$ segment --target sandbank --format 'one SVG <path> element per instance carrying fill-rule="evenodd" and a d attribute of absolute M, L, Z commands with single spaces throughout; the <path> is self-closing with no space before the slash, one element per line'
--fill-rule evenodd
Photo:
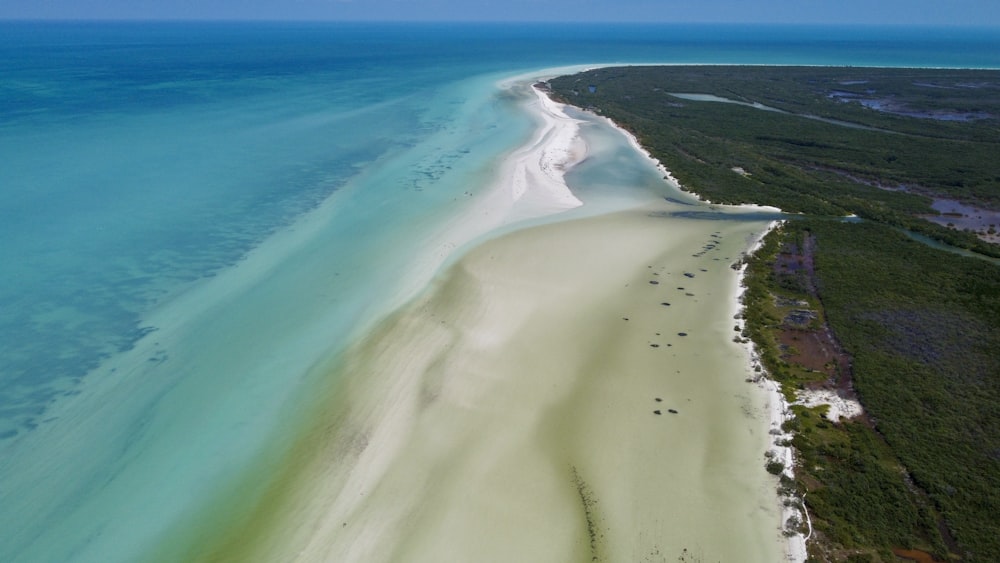
<path fill-rule="evenodd" d="M 410 257 L 409 263 L 401 265 L 408 274 L 393 296 L 386 296 L 387 311 L 393 310 L 420 292 L 440 268 L 462 254 L 462 249 L 467 245 L 514 228 L 523 221 L 553 215 L 579 207 L 583 203 L 573 195 L 564 181 L 565 172 L 586 157 L 586 146 L 580 138 L 580 121 L 572 118 L 565 113 L 563 104 L 556 103 L 532 85 L 530 80 L 498 82 L 497 88 L 531 90 L 522 105 L 538 123 L 530 139 L 501 160 L 491 182 L 472 196 L 460 211 L 449 216 L 429 218 L 435 224 L 429 228 L 430 235 L 421 245 L 426 251 Z"/>
<path fill-rule="evenodd" d="M 280 532 L 252 552 L 262 560 L 289 558 L 310 561 L 459 561 L 639 560 L 650 555 L 675 559 L 687 553 L 707 560 L 774 561 L 784 558 L 773 478 L 765 473 L 763 453 L 769 441 L 759 388 L 748 384 L 742 348 L 730 340 L 735 271 L 728 267 L 761 228 L 761 223 L 663 218 L 655 206 L 516 231 L 473 249 L 436 281 L 431 291 L 386 321 L 348 360 L 349 383 L 328 408 L 343 415 L 316 446 L 324 451 L 296 485 L 302 492 L 278 524 Z M 711 241 L 719 248 L 711 255 L 693 256 Z"/>
<path fill-rule="evenodd" d="M 470 213 L 448 226 L 447 235 L 467 240 L 470 233 L 495 232 L 456 257 L 422 294 L 387 318 L 344 355 L 328 393 L 316 393 L 317 414 L 252 519 L 201 557 L 251 561 L 479 561 L 628 560 L 689 558 L 770 562 L 787 558 L 774 480 L 764 469 L 764 453 L 770 444 L 766 391 L 745 381 L 751 374 L 744 349 L 733 341 L 733 315 L 738 299 L 737 272 L 730 267 L 765 231 L 766 221 L 692 219 L 674 215 L 679 206 L 656 197 L 630 210 L 515 229 L 501 227 L 579 205 L 562 180 L 566 169 L 585 155 L 574 121 L 536 89 L 540 129 L 530 142 L 503 161 L 495 185 L 470 205 Z"/>
<path fill-rule="evenodd" d="M 525 106 L 540 123 L 534 134 L 528 143 L 517 149 L 503 160 L 494 182 L 488 191 L 490 200 L 484 210 L 492 215 L 498 224 L 511 223 L 530 218 L 550 215 L 581 206 L 582 202 L 571 192 L 564 179 L 565 172 L 586 157 L 586 147 L 580 136 L 579 126 L 581 122 L 568 116 L 564 110 L 564 105 L 553 101 L 532 84 L 530 88 L 533 97 Z M 500 202 L 495 198 L 508 199 Z M 515 84 L 507 87 L 519 87 Z"/>

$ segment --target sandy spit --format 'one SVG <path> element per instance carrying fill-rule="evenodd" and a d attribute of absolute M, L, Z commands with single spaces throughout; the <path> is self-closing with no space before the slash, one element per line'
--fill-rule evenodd
<path fill-rule="evenodd" d="M 765 473 L 763 453 L 769 441 L 760 388 L 748 384 L 742 349 L 731 341 L 730 314 L 736 274 L 726 262 L 691 255 L 709 240 L 722 240 L 720 253 L 736 256 L 761 225 L 733 222 L 671 221 L 642 209 L 600 217 L 569 221 L 515 232 L 473 249 L 436 282 L 427 295 L 400 311 L 352 354 L 346 367 L 351 378 L 329 410 L 344 413 L 316 445 L 322 458 L 301 474 L 294 508 L 281 518 L 274 542 L 254 551 L 262 561 L 276 557 L 307 561 L 514 561 L 675 559 L 687 553 L 711 559 L 771 562 L 784 557 L 773 478 Z M 698 283 L 683 273 L 699 271 Z"/>
<path fill-rule="evenodd" d="M 659 199 L 627 211 L 524 228 L 481 242 L 449 265 L 421 295 L 389 317 L 349 352 L 337 371 L 343 384 L 317 400 L 323 413 L 303 440 L 256 521 L 212 556 L 264 561 L 656 561 L 681 559 L 772 562 L 788 557 L 773 477 L 764 471 L 764 453 L 771 444 L 767 391 L 745 382 L 751 373 L 745 350 L 733 341 L 733 315 L 738 303 L 738 273 L 729 267 L 760 238 L 768 222 L 671 218 L 674 204 Z M 575 121 L 536 89 L 539 130 L 531 142 L 502 162 L 496 185 L 448 229 L 455 248 L 484 232 L 484 223 L 498 226 L 579 206 L 563 180 L 564 171 L 585 156 Z"/>

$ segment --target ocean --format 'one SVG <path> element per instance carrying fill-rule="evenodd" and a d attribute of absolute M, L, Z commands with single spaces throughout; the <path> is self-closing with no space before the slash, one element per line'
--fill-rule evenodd
<path fill-rule="evenodd" d="M 543 76 L 564 69 L 598 64 L 689 63 L 784 64 L 1000 68 L 1000 31 L 990 29 L 670 25 L 0 22 L 0 488 L 0 561 L 130 561 L 145 558 L 177 525 L 236 482 L 245 483 L 247 464 L 268 451 L 280 457 L 283 433 L 295 426 L 295 415 L 344 349 L 420 291 L 458 249 L 440 242 L 441 232 L 489 185 L 500 160 L 530 139 L 537 125 L 522 109 L 523 93 L 497 85 L 515 76 Z M 611 199 L 600 186 L 655 190 L 655 178 L 629 176 L 637 157 L 625 141 L 600 137 L 617 168 L 587 162 L 567 178 L 586 203 Z M 485 221 L 479 233 L 486 236 L 499 225 Z"/>

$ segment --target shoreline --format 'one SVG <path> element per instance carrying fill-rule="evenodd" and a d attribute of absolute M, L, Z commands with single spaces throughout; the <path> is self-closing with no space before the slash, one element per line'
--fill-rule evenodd
<path fill-rule="evenodd" d="M 748 380 L 753 382 L 768 394 L 769 434 L 771 442 L 765 455 L 767 459 L 780 461 L 783 465 L 781 476 L 793 480 L 795 463 L 794 448 L 789 444 L 793 434 L 783 431 L 783 424 L 793 418 L 789 403 L 785 397 L 778 382 L 770 378 L 760 359 L 759 352 L 754 342 L 748 338 L 741 339 L 746 356 L 748 373 L 753 375 Z M 804 504 L 804 498 L 783 495 L 776 491 L 776 498 L 782 510 L 782 527 L 784 531 L 790 519 L 804 517 L 809 527 L 809 533 L 805 535 L 798 533 L 787 535 L 787 549 L 786 560 L 793 563 L 805 563 L 808 557 L 807 542 L 812 533 L 811 520 Z M 740 267 L 737 281 L 738 287 L 737 300 L 734 318 L 740 319 L 738 325 L 742 331 L 747 322 L 741 317 L 744 310 L 743 297 L 746 290 L 745 279 L 748 267 L 745 261 Z M 762 246 L 764 238 L 780 226 L 784 221 L 771 221 L 766 229 L 757 239 L 746 253 L 747 257 L 752 256 Z M 786 503 L 785 501 L 799 501 L 802 505 L 801 510 Z M 782 445 L 786 440 L 788 445 Z"/>
<path fill-rule="evenodd" d="M 670 185 L 683 193 L 691 196 L 699 202 L 712 206 L 721 205 L 732 208 L 779 213 L 784 213 L 781 209 L 776 207 L 753 204 L 745 204 L 733 205 L 714 202 L 681 184 L 671 172 L 641 144 L 633 133 L 609 118 L 592 112 L 588 112 L 603 120 L 622 133 L 628 140 L 631 146 L 638 152 L 653 162 L 662 175 L 664 180 Z M 581 111 L 588 111 L 581 108 L 577 108 Z"/>
<path fill-rule="evenodd" d="M 497 87 L 508 89 L 523 85 L 530 89 L 532 96 L 521 103 L 540 124 L 525 144 L 514 149 L 503 157 L 495 174 L 480 193 L 466 192 L 470 199 L 459 212 L 432 219 L 441 222 L 427 234 L 424 247 L 431 250 L 412 257 L 404 269 L 411 281 L 396 288 L 377 317 L 382 318 L 419 296 L 436 275 L 461 257 L 467 249 L 481 242 L 518 228 L 520 224 L 535 219 L 543 220 L 584 205 L 566 186 L 563 177 L 566 171 L 587 157 L 586 148 L 580 137 L 579 122 L 564 113 L 563 105 L 552 101 L 529 82 L 503 81 Z"/>
<path fill-rule="evenodd" d="M 795 457 L 792 445 L 782 446 L 778 442 L 791 439 L 791 435 L 782 430 L 782 425 L 792 417 L 790 405 L 781 391 L 781 385 L 769 377 L 761 362 L 756 346 L 751 340 L 745 339 L 742 346 L 746 355 L 747 373 L 752 374 L 760 367 L 759 378 L 752 376 L 757 386 L 768 393 L 769 435 L 774 437 L 766 452 L 767 459 L 779 458 L 784 466 L 783 475 L 790 479 L 794 478 Z M 804 518 L 809 522 L 809 535 L 798 533 L 787 536 L 786 560 L 795 563 L 804 563 L 808 557 L 806 542 L 812 534 L 812 524 L 803 501 L 801 511 L 785 504 L 783 496 L 775 490 L 775 501 L 782 511 L 782 530 L 790 517 Z M 653 162 L 668 184 L 708 205 L 724 205 L 715 203 L 684 187 L 670 171 L 640 143 L 634 134 L 607 117 L 593 113 L 623 134 L 634 149 Z M 747 266 L 742 264 L 737 277 L 731 318 L 738 319 L 741 330 L 746 323 L 742 320 L 744 284 Z M 781 225 L 782 221 L 771 221 L 746 252 L 744 256 L 752 256 L 761 246 L 765 237 Z M 781 209 L 771 206 L 751 204 L 725 205 L 730 208 L 782 213 Z"/>
<path fill-rule="evenodd" d="M 793 29 L 758 30 L 747 36 L 752 51 L 728 42 L 726 28 L 635 30 L 647 40 L 636 50 L 635 35 L 609 28 L 588 39 L 585 29 L 530 29 L 530 42 L 516 29 L 483 28 L 474 40 L 493 48 L 468 50 L 469 36 L 438 28 L 432 46 L 398 29 L 369 27 L 341 38 L 276 28 L 253 47 L 282 53 L 251 64 L 265 80 L 249 82 L 225 69 L 250 68 L 233 53 L 250 44 L 223 29 L 201 29 L 199 38 L 230 46 L 200 57 L 213 80 L 171 76 L 169 64 L 151 71 L 150 81 L 195 96 L 165 109 L 142 96 L 124 97 L 99 119 L 16 121 L 10 135 L 14 182 L 49 187 L 34 191 L 23 222 L 9 225 L 30 263 L 11 264 L 26 290 L 11 312 L 11 363 L 38 375 L 13 392 L 6 460 L 0 460 L 7 526 L 0 559 L 225 560 L 222 545 L 285 546 L 285 530 L 309 536 L 323 521 L 299 517 L 326 501 L 304 477 L 350 479 L 352 457 L 379 448 L 369 426 L 348 424 L 371 405 L 405 433 L 391 441 L 428 428 L 407 407 L 370 389 L 374 373 L 393 383 L 425 352 L 421 333 L 446 335 L 422 372 L 485 378 L 477 393 L 442 393 L 441 377 L 426 375 L 412 388 L 418 409 L 455 398 L 461 415 L 443 430 L 475 431 L 468 411 L 522 420 L 544 408 L 547 421 L 564 420 L 524 449 L 570 455 L 565 436 L 576 436 L 570 470 L 562 457 L 532 467 L 570 490 L 551 505 L 576 502 L 561 531 L 579 538 L 562 556 L 592 556 L 584 536 L 622 507 L 588 454 L 624 459 L 587 436 L 617 430 L 611 448 L 653 432 L 598 414 L 615 392 L 628 392 L 632 415 L 668 424 L 698 422 L 686 440 L 711 444 L 693 431 L 712 428 L 764 447 L 800 480 L 810 469 L 779 432 L 789 409 L 832 399 L 820 393 L 783 394 L 774 382 L 743 383 L 743 367 L 729 363 L 722 398 L 739 396 L 748 421 L 724 419 L 732 405 L 704 411 L 673 403 L 681 369 L 671 357 L 685 346 L 711 356 L 736 352 L 732 317 L 707 308 L 687 326 L 650 325 L 643 304 L 605 319 L 618 292 L 578 294 L 546 331 L 492 330 L 484 322 L 534 303 L 536 312 L 552 303 L 537 296 L 552 279 L 522 275 L 543 239 L 581 218 L 601 217 L 585 224 L 617 241 L 608 212 L 625 210 L 645 192 L 666 196 L 653 211 L 661 220 L 748 221 L 758 232 L 773 218 L 702 199 L 702 175 L 749 186 L 757 180 L 691 168 L 690 191 L 669 190 L 641 155 L 658 164 L 628 132 L 570 105 L 555 109 L 580 122 L 577 138 L 546 112 L 529 80 L 567 70 L 539 67 L 595 58 L 611 65 L 703 65 L 744 58 L 766 67 L 817 63 L 844 69 L 843 85 L 862 92 L 852 68 L 931 63 L 985 64 L 992 56 L 982 36 L 973 47 L 947 38 L 929 49 L 916 29 L 897 34 L 843 29 L 803 43 Z M 602 357 L 611 340 L 632 347 L 626 361 L 658 356 L 659 380 L 618 382 L 601 395 L 585 385 L 534 411 L 491 387 L 507 377 L 491 368 L 506 362 L 520 375 L 529 359 L 540 378 L 570 362 L 546 355 L 561 338 L 567 352 Z M 651 309 L 676 316 L 717 275 L 664 260 L 653 277 L 618 278 L 619 291 L 663 295 Z M 182 66 L 199 41 L 174 41 L 165 35 L 106 54 L 77 33 L 68 47 L 53 29 L 33 38 L 88 65 L 128 63 L 130 49 L 150 51 Z M 677 472 L 701 459 L 701 474 L 729 466 L 709 450 L 685 451 L 663 435 L 648 445 L 659 479 L 684 485 Z M 58 115 L 94 105 L 85 77 L 53 68 L 39 74 L 66 98 L 51 108 Z M 415 549 L 418 535 L 380 534 L 376 516 L 355 548 Z M 483 471 L 521 460 L 511 443 L 484 433 L 475 438 L 499 446 L 468 467 Z M 474 370 L 448 367 L 460 345 L 505 351 Z M 388 50 L 345 50 L 340 65 L 325 64 L 328 47 L 356 44 L 373 31 Z M 738 303 L 742 279 L 756 292 L 755 271 L 744 267 L 732 293 L 714 286 L 707 299 Z M 551 290 L 557 294 L 610 273 L 581 266 Z M 601 259 L 593 244 L 550 237 L 558 253 Z M 764 181 L 752 159 L 741 154 L 710 160 Z M 445 496 L 405 513 L 419 523 L 444 513 Z M 625 245 L 674 244 L 674 232 L 652 230 Z M 823 546 L 822 522 L 808 535 L 809 511 L 800 529 L 810 552 Z M 102 181 L 94 197 L 74 200 L 73 182 Z M 646 371 L 613 367 L 592 376 L 630 378 Z M 623 560 L 672 560 L 678 553 L 631 553 Z M 745 459 L 743 474 L 756 477 L 767 459 Z M 330 533 L 354 533 L 354 519 L 330 523 Z M 348 381 L 372 404 L 338 395 Z M 357 508 L 371 502 L 374 491 L 352 490 Z M 949 553 L 962 553 L 940 521 L 936 519 Z M 448 498 L 459 505 L 476 492 L 451 488 Z M 466 479 L 446 462 L 425 474 L 447 471 L 454 482 Z M 518 299 L 487 299 L 503 283 Z M 466 256 L 476 254 L 485 269 L 472 276 Z M 644 482 L 617 468 L 602 468 L 623 481 Z M 544 482 L 525 482 L 518 495 L 536 494 Z M 696 344 L 711 320 L 714 345 Z M 98 81 L 114 90 L 122 77 L 105 73 Z M 494 246 L 493 241 L 536 226 L 538 230 Z M 694 551 L 686 560 L 718 560 L 710 551 Z M 723 542 L 730 529 L 721 519 L 711 525 Z M 381 463 L 406 469 L 406 458 L 386 456 Z M 730 242 L 753 242 L 747 231 L 733 230 Z M 424 432 L 432 448 L 452 439 Z M 486 504 L 509 508 L 515 493 Z M 61 155 L 61 167 L 31 166 Z M 414 303 L 436 295 L 440 300 L 417 311 Z M 741 513 L 743 520 L 771 523 L 772 518 Z M 770 509 L 771 495 L 757 493 L 759 507 Z M 286 561 L 310 554 L 274 550 Z M 869 39 L 899 49 L 872 51 Z M 173 155 L 159 149 L 176 145 L 192 149 Z M 107 148 L 97 160 L 88 138 Z M 671 510 L 684 514 L 688 506 L 671 498 Z M 838 409 L 816 406 L 818 412 L 837 419 Z M 376 358 L 401 367 L 375 370 Z M 619 214 L 622 229 L 640 219 Z M 48 142 L 24 145 L 22 133 Z M 376 490 L 394 485 L 373 475 Z M 711 241 L 705 231 L 689 250 Z M 53 283 L 30 285 L 35 273 Z M 662 493 L 657 485 L 644 491 L 650 499 Z M 780 242 L 788 225 L 766 240 Z M 551 182 L 556 191 L 526 187 Z M 779 528 L 794 514 L 773 517 Z M 543 139 L 549 152 L 530 152 Z M 600 338 L 577 333 L 608 329 Z M 510 157 L 523 149 L 522 168 Z M 660 178 L 678 183 L 664 166 Z M 713 49 L 692 47 L 691 36 Z M 752 364 L 755 348 L 741 350 Z M 719 514 L 740 513 L 735 503 Z M 573 192 L 559 194 L 564 179 Z"/>
<path fill-rule="evenodd" d="M 534 87 L 541 125 L 528 144 L 505 157 L 495 181 L 467 215 L 442 229 L 450 234 L 488 217 L 490 226 L 446 257 L 432 282 L 345 353 L 331 388 L 315 398 L 315 413 L 254 515 L 196 554 L 204 558 L 251 560 L 431 561 L 462 560 L 478 552 L 504 560 L 546 560 L 597 556 L 628 559 L 680 548 L 722 557 L 771 562 L 785 552 L 777 532 L 781 519 L 777 502 L 768 508 L 761 499 L 773 497 L 773 481 L 760 459 L 769 437 L 757 431 L 760 401 L 732 371 L 747 367 L 742 348 L 728 341 L 732 308 L 738 306 L 737 276 L 728 266 L 760 231 L 759 225 L 733 220 L 662 219 L 675 205 L 654 196 L 628 210 L 590 216 L 524 221 L 573 203 L 554 189 L 569 166 L 582 160 L 577 123 Z M 653 274 L 696 284 L 667 310 Z M 708 240 L 718 247 L 718 259 L 690 253 Z M 699 266 L 708 274 L 696 282 L 687 280 Z M 665 360 L 679 374 L 666 377 Z"/>
<path fill-rule="evenodd" d="M 753 374 L 757 366 L 761 367 L 761 378 L 757 385 L 768 393 L 770 435 L 774 436 L 773 442 L 766 453 L 769 459 L 779 457 L 784 465 L 783 475 L 789 478 L 794 478 L 794 449 L 790 446 L 781 446 L 777 443 L 792 436 L 781 430 L 783 424 L 792 417 L 789 404 L 782 393 L 780 384 L 769 378 L 760 361 L 758 352 L 754 343 L 747 338 L 743 345 L 747 358 L 747 372 Z M 605 117 L 604 119 L 621 131 L 626 136 L 633 147 L 654 162 L 664 176 L 664 180 L 685 193 L 693 195 L 700 201 L 710 205 L 718 205 L 685 188 L 660 161 L 641 145 L 634 134 Z M 810 532 L 806 537 L 798 533 L 788 536 L 786 559 L 793 563 L 804 563 L 807 558 L 807 549 L 806 542 L 811 534 L 811 521 Z M 742 298 L 745 288 L 745 278 L 747 267 L 744 263 L 739 270 L 733 313 L 733 318 L 740 318 L 743 309 Z M 804 515 L 808 521 L 809 516 L 804 504 L 801 511 L 784 504 L 782 495 L 776 492 L 776 501 L 782 509 L 782 526 L 791 517 Z M 746 256 L 752 256 L 761 246 L 764 238 L 781 225 L 782 221 L 771 221 L 753 244 L 746 252 Z M 780 208 L 751 204 L 742 204 L 731 207 L 781 213 Z M 742 330 L 745 321 L 739 324 Z"/>
<path fill-rule="evenodd" d="M 746 424 L 755 408 L 754 389 L 739 391 L 744 377 L 732 378 L 732 368 L 743 365 L 740 348 L 733 343 L 704 357 L 699 351 L 725 340 L 735 275 L 724 261 L 713 265 L 720 276 L 706 277 L 692 291 L 727 298 L 707 301 L 680 297 L 669 311 L 658 302 L 666 289 L 647 283 L 651 268 L 665 279 L 710 258 L 693 259 L 689 252 L 714 229 L 720 229 L 730 250 L 742 249 L 759 227 L 733 222 L 664 221 L 644 208 L 519 230 L 473 248 L 422 296 L 392 317 L 350 355 L 348 369 L 355 372 L 330 409 L 345 412 L 332 436 L 317 443 L 327 464 L 306 472 L 296 484 L 303 495 L 273 533 L 280 538 L 275 550 L 253 551 L 264 561 L 282 553 L 298 553 L 301 560 L 412 561 L 458 560 L 477 552 L 486 560 L 550 560 L 572 554 L 576 560 L 587 556 L 586 499 L 581 507 L 578 488 L 601 504 L 601 516 L 592 515 L 604 538 L 594 550 L 614 561 L 637 554 L 636 549 L 689 549 L 753 561 L 772 561 L 779 551 L 777 506 L 761 513 L 760 498 L 773 496 L 773 484 L 759 457 L 767 437 Z M 711 306 L 707 324 L 691 323 L 692 313 Z M 651 238 L 677 241 L 669 246 L 642 244 Z M 664 360 L 681 374 L 664 379 Z M 711 523 L 729 530 L 723 540 Z M 300 502 L 313 507 L 304 519 Z"/>
<path fill-rule="evenodd" d="M 504 156 L 492 178 L 465 203 L 460 211 L 449 216 L 426 236 L 425 251 L 410 258 L 405 266 L 408 279 L 385 298 L 396 305 L 389 310 L 384 303 L 381 308 L 387 312 L 367 332 L 377 332 L 399 314 L 398 310 L 433 288 L 437 276 L 465 254 L 483 243 L 536 221 L 583 205 L 564 184 L 563 177 L 567 170 L 587 156 L 579 134 L 579 121 L 566 115 L 559 104 L 553 102 L 532 86 L 533 80 L 496 84 L 502 88 L 524 87 L 532 95 L 520 103 L 539 124 L 526 143 Z M 274 529 L 288 531 L 278 513 L 299 513 L 311 504 L 312 493 L 294 482 L 311 472 L 329 473 L 320 466 L 322 457 L 309 450 L 329 442 L 320 435 L 328 431 L 310 427 L 324 416 L 303 414 L 303 429 L 294 433 L 303 437 L 288 447 L 289 463 L 273 471 L 259 506 L 268 506 L 270 515 L 259 510 L 234 525 L 222 525 L 222 535 L 210 538 L 185 524 L 172 537 L 192 538 L 189 547 L 163 544 L 157 551 L 166 554 L 182 554 L 187 558 L 208 558 L 210 553 L 232 553 L 251 558 L 285 542 Z M 341 378 L 326 376 L 327 382 L 317 396 L 305 397 L 307 411 L 328 410 L 341 413 L 367 408 L 378 410 L 380 398 L 354 405 L 341 394 L 345 385 L 336 381 Z M 358 479 L 371 484 L 386 463 L 386 455 L 365 447 L 367 460 L 341 466 L 345 487 L 354 487 Z M 393 429 L 383 434 L 391 452 L 394 434 L 405 434 L 406 421 L 387 411 L 381 416 L 370 419 L 374 426 Z M 241 536 L 249 528 L 257 539 L 249 546 Z M 324 362 L 315 369 L 343 371 Z M 306 522 L 322 522 L 322 510 Z M 207 514 L 212 523 L 219 516 Z M 367 464 L 370 470 L 361 469 Z"/>
<path fill-rule="evenodd" d="M 759 359 L 759 353 L 752 340 L 744 339 L 742 345 L 746 355 L 747 374 L 754 374 L 760 368 L 759 379 L 753 376 L 756 384 L 768 394 L 769 432 L 773 439 L 765 454 L 768 459 L 778 458 L 785 465 L 782 474 L 790 479 L 794 478 L 794 449 L 791 445 L 781 446 L 780 442 L 791 439 L 791 435 L 782 430 L 782 425 L 793 417 L 789 404 L 782 393 L 780 384 L 770 378 Z M 811 521 L 803 501 L 801 510 L 785 504 L 783 496 L 776 491 L 776 502 L 782 511 L 782 529 L 791 517 L 804 517 L 809 525 L 809 534 L 796 533 L 787 536 L 786 560 L 792 563 L 804 563 L 808 557 L 806 541 L 811 537 Z M 653 162 L 668 184 L 708 205 L 719 205 L 684 187 L 669 170 L 642 145 L 634 134 L 607 117 L 594 114 L 622 132 L 634 149 Z M 745 324 L 741 317 L 743 309 L 743 297 L 747 267 L 745 263 L 739 268 L 734 295 L 732 318 L 741 320 L 737 325 L 742 329 Z M 744 256 L 752 256 L 761 246 L 765 237 L 781 225 L 782 221 L 771 221 L 746 252 Z M 780 208 L 751 204 L 736 205 L 725 205 L 733 208 L 782 213 Z"/>
<path fill-rule="evenodd" d="M 523 101 L 522 105 L 539 124 L 526 142 L 504 156 L 481 193 L 466 192 L 471 198 L 462 211 L 447 217 L 431 238 L 428 245 L 437 249 L 432 258 L 427 258 L 417 265 L 419 269 L 418 283 L 409 284 L 406 291 L 400 291 L 393 310 L 419 295 L 437 274 L 458 260 L 469 248 L 538 220 L 545 222 L 562 213 L 581 207 L 583 203 L 566 186 L 564 176 L 567 171 L 587 157 L 587 149 L 580 136 L 580 121 L 572 118 L 563 111 L 565 105 L 552 101 L 534 86 L 536 74 L 528 74 L 519 81 L 505 80 L 495 85 L 505 90 L 524 86 L 530 90 L 532 97 Z"/>

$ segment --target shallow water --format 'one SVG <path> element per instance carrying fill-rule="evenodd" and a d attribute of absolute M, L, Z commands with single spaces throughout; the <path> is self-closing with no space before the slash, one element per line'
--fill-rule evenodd
<path fill-rule="evenodd" d="M 4 561 L 134 561 L 179 522 L 214 499 L 262 452 L 281 453 L 282 432 L 293 425 L 299 403 L 346 345 L 421 287 L 454 248 L 436 236 L 490 178 L 498 158 L 529 138 L 533 123 L 517 106 L 517 94 L 496 89 L 499 78 L 551 66 L 629 61 L 1000 66 L 996 36 L 977 32 L 958 38 L 930 30 L 861 33 L 870 41 L 842 42 L 845 30 L 747 29 L 720 26 L 447 26 L 267 24 L 71 24 L 2 23 L 0 46 L 0 276 L 0 553 Z M 629 190 L 655 189 L 656 173 L 633 171 L 628 145 L 594 134 L 595 155 L 605 150 L 625 166 L 608 169 L 586 161 L 573 173 L 580 193 L 610 208 L 629 199 Z"/>
<path fill-rule="evenodd" d="M 353 355 L 344 373 L 356 379 L 361 373 L 379 374 L 367 392 L 352 386 L 358 405 L 373 396 L 385 407 L 366 418 L 361 408 L 340 419 L 342 436 L 333 434 L 315 448 L 326 461 L 320 469 L 300 473 L 302 506 L 313 508 L 329 522 L 310 542 L 288 540 L 304 534 L 300 513 L 290 507 L 271 530 L 282 549 L 261 555 L 257 560 L 273 559 L 276 553 L 304 553 L 306 560 L 374 561 L 509 560 L 675 560 L 686 554 L 707 560 L 778 561 L 784 552 L 773 478 L 763 469 L 768 425 L 762 390 L 745 382 L 749 370 L 744 352 L 732 340 L 733 287 L 736 274 L 729 266 L 768 221 L 680 219 L 649 211 L 671 206 L 662 200 L 642 209 L 555 223 L 516 232 L 476 247 L 437 281 L 428 295 L 407 307 Z M 322 451 L 354 435 L 367 437 L 358 464 L 371 479 L 350 478 Z"/>

